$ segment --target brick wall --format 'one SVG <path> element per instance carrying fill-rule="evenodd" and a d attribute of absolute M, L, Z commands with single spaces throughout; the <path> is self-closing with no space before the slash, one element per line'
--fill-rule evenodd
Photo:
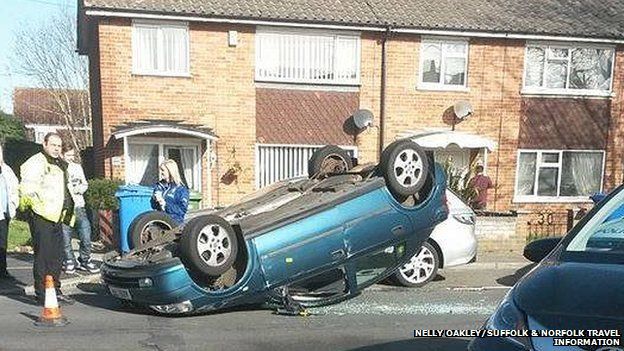
<path fill-rule="evenodd" d="M 204 166 L 203 172 L 204 196 L 209 195 L 208 184 L 213 184 L 212 205 L 233 203 L 244 194 L 253 190 L 254 184 L 255 102 L 254 79 L 254 27 L 246 26 L 189 23 L 190 51 L 190 77 L 170 77 L 138 76 L 132 74 L 131 21 L 123 19 L 103 19 L 98 24 L 102 112 L 101 126 L 103 131 L 102 144 L 108 146 L 103 154 L 105 168 L 104 173 L 109 177 L 123 178 L 123 167 L 113 167 L 111 157 L 122 153 L 122 146 L 117 142 L 112 142 L 110 136 L 114 127 L 129 121 L 144 119 L 162 119 L 186 121 L 212 127 L 219 138 L 215 146 L 217 161 L 211 171 L 212 179 L 207 179 L 206 155 L 201 156 Z M 235 181 L 229 184 L 221 182 L 222 176 L 237 164 L 242 165 L 242 170 Z M 238 30 L 238 40 L 237 47 L 228 47 L 227 30 Z"/>
<path fill-rule="evenodd" d="M 623 162 L 624 156 L 624 122 L 622 118 L 624 112 L 623 108 L 624 98 L 624 46 L 618 45 L 616 48 L 615 66 L 613 78 L 613 97 L 611 101 L 611 118 L 609 122 L 608 135 L 608 141 L 605 170 L 605 179 L 604 190 L 610 190 L 616 187 L 623 182 L 623 176 L 624 166 Z"/>
<path fill-rule="evenodd" d="M 504 216 L 506 217 L 498 217 L 478 216 L 476 221 L 475 232 L 479 247 L 479 252 L 490 252 L 513 251 L 517 251 L 521 252 L 526 242 L 526 230 L 518 230 L 518 226 L 522 224 L 522 219 L 518 217 Z"/>
<path fill-rule="evenodd" d="M 451 128 L 444 116 L 452 111 L 453 104 L 460 100 L 467 100 L 473 105 L 474 113 L 470 118 L 456 125 L 456 130 L 482 135 L 498 143 L 497 149 L 488 156 L 488 173 L 499 187 L 491 192 L 491 209 L 503 210 L 511 207 L 515 174 L 515 163 L 521 106 L 520 94 L 524 53 L 524 40 L 471 39 L 469 43 L 469 58 L 467 82 L 468 92 L 456 92 L 421 90 L 416 88 L 418 82 L 420 35 L 393 35 L 387 43 L 386 119 L 383 145 L 389 145 L 402 131 L 429 128 Z M 381 63 L 380 34 L 363 35 L 362 48 L 362 81 L 360 106 L 370 108 L 379 117 L 379 94 L 381 77 L 380 68 Z M 358 140 L 358 145 L 368 159 L 376 159 L 378 130 L 369 128 Z"/>
<path fill-rule="evenodd" d="M 469 118 L 456 125 L 455 130 L 484 136 L 496 142 L 498 147 L 487 157 L 488 174 L 497 187 L 490 190 L 488 209 L 498 211 L 517 209 L 529 211 L 544 208 L 545 204 L 522 204 L 513 202 L 518 148 L 531 145 L 535 148 L 578 148 L 607 149 L 607 158 L 605 168 L 605 189 L 609 189 L 622 181 L 622 158 L 624 154 L 624 126 L 621 121 L 624 77 L 624 54 L 620 45 L 617 49 L 612 99 L 590 98 L 532 97 L 521 94 L 524 64 L 525 40 L 516 40 L 473 38 L 469 39 L 467 90 L 459 92 L 423 90 L 417 88 L 419 73 L 420 35 L 391 35 L 387 45 L 386 118 L 383 144 L 388 146 L 402 131 L 434 128 L 451 129 L 447 116 L 452 113 L 453 104 L 461 100 L 470 101 L 475 112 Z M 360 107 L 371 109 L 378 119 L 381 75 L 381 34 L 364 34 L 362 38 L 362 79 Z M 378 128 L 370 128 L 357 138 L 361 153 L 369 160 L 376 160 L 379 134 Z M 545 205 L 556 210 L 588 205 L 584 202 L 576 204 L 562 203 Z"/>
<path fill-rule="evenodd" d="M 250 26 L 190 23 L 191 78 L 136 76 L 131 74 L 131 21 L 121 19 L 103 19 L 98 26 L 99 46 L 91 55 L 98 60 L 101 91 L 101 119 L 94 110 L 94 124 L 101 124 L 102 136 L 96 135 L 96 157 L 103 159 L 105 167 L 102 171 L 109 177 L 123 177 L 123 167 L 112 167 L 111 156 L 123 154 L 122 145 L 109 139 L 114 126 L 137 119 L 166 119 L 183 120 L 212 127 L 220 138 L 215 147 L 218 161 L 211 170 L 212 178 L 204 181 L 203 193 L 208 197 L 208 183 L 212 186 L 212 204 L 232 203 L 254 188 L 254 143 L 266 138 L 258 127 L 257 108 L 268 105 L 262 96 L 268 90 L 254 87 L 254 28 Z M 620 46 L 616 54 L 613 98 L 600 100 L 572 99 L 537 99 L 521 95 L 525 44 L 524 40 L 487 39 L 473 38 L 469 40 L 467 91 L 456 92 L 423 90 L 417 89 L 421 36 L 394 33 L 387 43 L 386 119 L 383 145 L 390 144 L 402 131 L 429 128 L 451 128 L 447 118 L 457 100 L 468 100 L 475 110 L 468 119 L 456 125 L 456 130 L 482 135 L 496 142 L 498 147 L 488 155 L 488 174 L 497 186 L 490 191 L 489 209 L 496 210 L 544 208 L 543 204 L 513 204 L 517 151 L 522 130 L 523 146 L 537 138 L 543 141 L 554 128 L 544 128 L 533 116 L 549 115 L 551 122 L 563 118 L 560 114 L 548 114 L 554 103 L 559 111 L 574 110 L 583 112 L 583 117 L 575 119 L 566 126 L 583 138 L 588 136 L 607 141 L 607 156 L 604 187 L 608 189 L 622 181 L 622 158 L 624 154 L 624 126 L 621 120 L 624 77 L 624 55 Z M 356 138 L 361 163 L 378 161 L 381 82 L 381 50 L 383 33 L 362 33 L 361 84 L 358 103 L 348 106 L 348 111 L 357 107 L 372 110 L 375 119 L 373 126 L 359 133 Z M 236 181 L 226 185 L 221 177 L 238 164 L 242 170 Z M 227 45 L 227 30 L 239 30 L 239 44 L 235 48 Z M 346 140 L 346 134 L 337 137 L 313 139 L 319 143 Z M 592 128 L 585 130 L 584 125 L 591 118 Z M 547 206 L 567 208 L 569 204 L 555 204 Z M 304 93 L 288 90 L 283 96 Z M 567 135 L 560 135 L 564 144 L 568 145 Z M 204 161 L 203 176 L 209 172 Z M 317 128 L 336 128 L 324 124 Z M 289 118 L 287 113 L 277 119 Z M 306 92 L 307 96 L 318 92 Z"/>

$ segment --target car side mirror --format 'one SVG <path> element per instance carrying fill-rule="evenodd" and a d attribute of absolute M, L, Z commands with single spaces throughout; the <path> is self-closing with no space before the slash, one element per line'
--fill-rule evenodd
<path fill-rule="evenodd" d="M 590 199 L 594 202 L 592 203 L 597 204 L 604 199 L 607 195 L 607 194 L 602 193 L 598 192 L 590 196 Z"/>
<path fill-rule="evenodd" d="M 561 237 L 555 237 L 551 238 L 545 238 L 534 241 L 526 245 L 524 249 L 523 256 L 529 260 L 537 263 L 547 256 L 557 245 L 561 241 Z"/>

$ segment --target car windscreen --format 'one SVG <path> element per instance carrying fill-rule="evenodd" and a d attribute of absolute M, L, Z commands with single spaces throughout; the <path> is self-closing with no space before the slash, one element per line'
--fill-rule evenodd
<path fill-rule="evenodd" d="M 624 263 L 624 192 L 621 186 L 588 214 L 589 218 L 574 236 L 564 241 L 564 250 L 561 257 L 563 261 L 599 262 L 612 263 Z"/>

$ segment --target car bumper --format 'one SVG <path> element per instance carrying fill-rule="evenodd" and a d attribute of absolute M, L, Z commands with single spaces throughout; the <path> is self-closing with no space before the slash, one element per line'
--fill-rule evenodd
<path fill-rule="evenodd" d="M 184 266 L 179 259 L 175 258 L 158 264 L 130 266 L 124 267 L 114 264 L 104 264 L 102 268 L 102 277 L 105 284 L 113 295 L 119 298 L 146 305 L 166 305 L 195 300 L 203 296 L 202 289 L 195 284 L 188 274 Z"/>
<path fill-rule="evenodd" d="M 475 234 L 475 228 L 474 224 L 470 225 L 464 224 L 458 222 L 449 215 L 449 219 L 437 226 L 435 228 L 431 235 L 431 239 L 435 241 L 442 251 L 442 255 L 444 260 L 443 265 L 444 268 L 467 264 L 477 255 L 477 248 L 478 244 Z"/>

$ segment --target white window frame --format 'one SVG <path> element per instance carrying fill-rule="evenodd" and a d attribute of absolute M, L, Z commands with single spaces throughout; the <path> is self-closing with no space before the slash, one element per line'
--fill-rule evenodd
<path fill-rule="evenodd" d="M 273 147 L 296 148 L 308 148 L 306 149 L 321 148 L 326 145 L 320 144 L 269 144 L 259 143 L 255 145 L 255 162 L 254 166 L 255 170 L 255 183 L 256 189 L 259 189 L 261 184 L 260 165 L 260 147 Z M 358 150 L 357 146 L 347 145 L 349 146 L 338 146 L 345 150 L 353 152 L 353 157 L 357 159 L 358 157 Z M 266 186 L 270 184 L 266 184 Z"/>
<path fill-rule="evenodd" d="M 258 26 L 256 30 L 255 41 L 255 82 L 290 83 L 343 86 L 359 86 L 361 79 L 361 32 L 347 31 L 336 31 L 328 30 L 281 28 Z M 337 51 L 335 48 L 336 42 L 341 38 L 349 38 L 356 39 L 356 53 L 357 57 L 355 58 L 356 66 L 356 78 L 352 79 L 344 79 L 342 80 L 334 78 L 330 79 L 312 79 L 285 77 L 271 77 L 263 76 L 261 72 L 260 58 L 261 50 L 259 50 L 263 34 L 294 35 L 300 35 L 303 37 L 313 37 L 317 36 L 328 37 L 332 37 L 334 41 L 334 51 L 333 56 L 335 64 Z M 336 67 L 334 66 L 333 76 L 336 77 Z"/>
<path fill-rule="evenodd" d="M 524 64 L 522 81 L 523 81 L 521 94 L 533 95 L 559 95 L 582 96 L 587 96 L 610 97 L 613 93 L 614 69 L 616 64 L 615 55 L 616 49 L 614 45 L 606 45 L 582 43 L 569 43 L 555 42 L 533 41 L 527 41 L 524 54 Z M 546 79 L 546 62 L 548 59 L 548 48 L 568 49 L 566 85 L 569 85 L 572 50 L 578 48 L 586 48 L 612 50 L 611 80 L 609 90 L 574 89 L 568 88 L 551 88 L 545 87 Z M 545 50 L 544 68 L 542 74 L 542 87 L 532 87 L 526 86 L 526 77 L 528 65 L 528 51 L 530 47 L 539 47 Z"/>
<path fill-rule="evenodd" d="M 127 137 L 126 146 L 129 146 L 133 144 L 152 145 L 156 145 L 158 148 L 158 165 L 165 161 L 165 146 L 182 147 L 196 147 L 194 171 L 194 176 L 197 180 L 197 184 L 194 184 L 188 189 L 202 193 L 202 162 L 201 151 L 202 141 L 200 140 L 189 138 L 165 138 L 143 137 Z M 125 164 L 129 165 L 129 157 L 128 148 L 124 148 Z M 125 181 L 127 185 L 129 181 L 128 167 L 124 167 Z"/>
<path fill-rule="evenodd" d="M 514 185 L 514 197 L 513 202 L 518 203 L 592 203 L 588 196 L 559 196 L 561 183 L 563 152 L 600 153 L 602 156 L 602 166 L 600 180 L 600 191 L 603 191 L 604 181 L 604 174 L 606 163 L 606 152 L 602 150 L 570 149 L 563 150 L 553 149 L 517 149 L 516 170 Z M 520 153 L 537 153 L 536 166 L 536 171 L 534 177 L 534 190 L 537 194 L 538 182 L 538 176 L 540 167 L 547 168 L 558 168 L 557 192 L 557 196 L 521 195 L 517 194 L 518 183 L 519 179 L 520 161 Z M 543 163 L 541 155 L 545 153 L 556 153 L 559 155 L 557 163 Z"/>
<path fill-rule="evenodd" d="M 188 22 L 174 22 L 172 21 L 136 19 L 132 21 L 132 74 L 137 75 L 149 75 L 171 77 L 190 77 L 190 35 Z M 162 30 L 166 28 L 173 28 L 184 29 L 186 33 L 186 71 L 178 71 L 180 72 L 171 71 L 143 69 L 137 66 L 138 48 L 135 27 L 145 27 L 158 29 L 157 36 L 157 43 L 160 43 L 162 39 Z M 160 51 L 157 47 L 158 60 L 160 63 L 163 59 L 163 55 L 158 53 Z M 161 62 L 159 66 L 164 66 Z"/>
<path fill-rule="evenodd" d="M 422 37 L 420 44 L 419 61 L 419 68 L 417 89 L 422 90 L 462 91 L 469 91 L 468 86 L 468 74 L 469 52 L 470 46 L 468 38 L 446 37 Z M 441 56 L 440 79 L 439 83 L 423 82 L 424 66 L 424 44 L 433 44 L 431 43 L 440 45 Z M 445 62 L 447 57 L 456 58 L 464 58 L 465 60 L 464 70 L 465 76 L 463 85 L 453 85 L 444 83 L 445 67 Z M 443 50 L 444 45 L 445 43 L 466 44 L 466 50 L 465 55 L 446 55 Z"/>

